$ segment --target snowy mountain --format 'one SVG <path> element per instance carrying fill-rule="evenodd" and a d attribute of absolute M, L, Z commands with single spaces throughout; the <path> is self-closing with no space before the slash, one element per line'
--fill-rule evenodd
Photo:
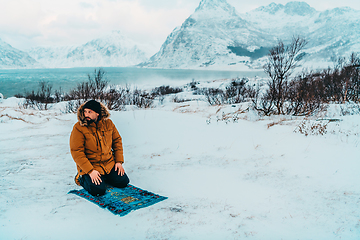
<path fill-rule="evenodd" d="M 5 42 L 0 39 L 0 69 L 6 69 L 27 68 L 31 68 L 40 67 L 41 65 L 34 59 L 24 52 L 12 47 L 11 45 Z"/>
<path fill-rule="evenodd" d="M 116 31 L 108 35 L 88 42 L 79 46 L 65 47 L 42 47 L 32 48 L 27 54 L 1 41 L 0 68 L 29 68 L 42 66 L 51 68 L 68 67 L 121 67 L 138 65 L 144 67 L 197 69 L 202 68 L 227 70 L 232 69 L 237 70 L 262 69 L 268 50 L 276 44 L 279 38 L 287 44 L 294 35 L 304 36 L 308 42 L 305 51 L 303 66 L 312 68 L 329 66 L 335 58 L 343 56 L 347 57 L 353 52 L 360 52 L 360 11 L 345 7 L 319 12 L 304 2 L 290 2 L 284 5 L 272 3 L 241 15 L 225 0 L 201 0 L 194 13 L 189 16 L 180 27 L 175 28 L 168 36 L 158 52 L 150 58 L 153 53 L 153 46 L 138 44 L 133 40 Z"/>
<path fill-rule="evenodd" d="M 360 52 L 360 12 L 349 8 L 338 8 L 322 12 L 317 11 L 305 2 L 290 2 L 285 5 L 272 3 L 267 6 L 263 6 L 245 14 L 240 14 L 224 0 L 202 0 L 193 14 L 178 28 L 174 29 L 162 46 L 159 52 L 152 56 L 148 62 L 141 64 L 141 66 L 148 67 L 173 68 L 183 68 L 216 67 L 224 69 L 231 67 L 236 69 L 251 68 L 261 68 L 269 49 L 280 39 L 287 43 L 295 34 L 305 37 L 309 43 L 306 47 L 304 62 L 312 67 L 329 64 L 334 57 L 349 56 L 351 52 Z"/>
<path fill-rule="evenodd" d="M 360 12 L 349 8 L 337 8 L 335 9 L 319 13 L 318 18 L 314 21 L 314 25 L 318 25 L 316 29 L 308 35 L 311 49 L 317 57 L 328 58 L 328 59 L 332 57 L 349 56 L 351 52 L 360 52 Z"/>
<path fill-rule="evenodd" d="M 45 66 L 50 68 L 73 67 L 122 67 L 135 65 L 148 59 L 149 55 L 146 51 L 146 46 L 141 46 L 135 43 L 134 41 L 118 31 L 115 31 L 110 34 L 101 38 L 95 39 L 79 46 L 69 47 L 41 47 L 33 48 L 28 52 L 32 57 Z"/>
<path fill-rule="evenodd" d="M 320 62 L 327 63 L 331 62 L 333 58 L 344 56 L 348 57 L 353 52 L 360 52 L 360 12 L 347 7 L 328 10 L 321 12 L 317 11 L 304 2 L 290 2 L 285 5 L 273 3 L 265 7 L 261 7 L 243 15 L 242 17 L 255 25 L 259 29 L 270 34 L 273 33 L 277 38 L 282 39 L 286 42 L 294 35 L 300 35 L 306 38 L 308 42 L 305 52 L 307 53 L 306 61 Z"/>
<path fill-rule="evenodd" d="M 280 39 L 287 39 L 291 36 L 295 34 L 305 34 L 309 32 L 314 31 L 314 22 L 316 21 L 317 13 L 318 13 L 315 9 L 310 7 L 307 3 L 301 2 L 290 2 L 285 5 L 272 3 L 267 6 L 258 8 L 252 11 L 242 15 L 243 18 L 253 23 L 256 27 L 262 31 L 266 32 L 275 36 Z"/>
<path fill-rule="evenodd" d="M 224 0 L 202 0 L 193 14 L 185 20 L 181 27 L 175 29 L 168 37 L 162 46 L 159 52 L 152 56 L 148 62 L 141 64 L 141 66 L 148 67 L 173 68 L 188 68 L 207 67 L 213 65 L 219 65 L 229 64 L 241 61 L 245 63 L 250 59 L 248 56 L 242 57 L 236 55 L 227 47 L 233 47 L 246 53 L 253 52 L 254 49 L 259 49 L 259 46 L 269 47 L 274 44 L 275 38 L 269 34 L 259 30 L 251 23 L 241 18 L 235 9 Z"/>

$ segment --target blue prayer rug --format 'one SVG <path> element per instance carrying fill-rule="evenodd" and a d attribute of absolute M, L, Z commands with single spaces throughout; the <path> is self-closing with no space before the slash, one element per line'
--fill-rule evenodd
<path fill-rule="evenodd" d="M 93 196 L 84 189 L 78 190 L 72 190 L 68 192 L 74 194 L 75 194 L 86 199 L 91 202 L 103 208 L 105 208 L 117 215 L 123 216 L 127 215 L 131 211 L 146 207 L 167 199 L 167 198 L 139 188 L 129 184 L 126 188 L 117 188 L 111 187 L 107 189 L 106 193 L 102 196 Z"/>

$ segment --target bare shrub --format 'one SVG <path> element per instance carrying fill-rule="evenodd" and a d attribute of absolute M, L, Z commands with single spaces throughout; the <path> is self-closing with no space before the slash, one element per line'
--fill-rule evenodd
<path fill-rule="evenodd" d="M 245 101 L 245 99 L 247 96 L 247 91 L 246 84 L 248 83 L 248 79 L 244 78 L 242 79 L 236 78 L 232 80 L 230 84 L 226 87 L 225 96 L 227 103 L 232 104 L 240 103 Z"/>
<path fill-rule="evenodd" d="M 100 69 L 97 72 L 95 68 L 93 75 L 93 79 L 89 73 L 88 76 L 89 84 L 93 86 L 92 92 L 93 96 L 93 99 L 105 100 L 106 92 L 105 90 L 108 85 L 109 82 L 104 77 L 106 73 L 104 70 Z"/>
<path fill-rule="evenodd" d="M 104 95 L 105 96 L 104 101 L 105 104 L 109 110 L 123 110 L 125 109 L 126 101 L 126 97 L 129 93 L 131 91 L 127 88 L 121 88 L 117 89 L 113 87 L 109 89 Z"/>
<path fill-rule="evenodd" d="M 269 75 L 270 79 L 266 91 L 261 94 L 258 88 L 252 96 L 253 107 L 264 115 L 278 114 L 282 114 L 306 116 L 311 115 L 324 110 L 327 103 L 342 103 L 351 102 L 358 103 L 360 100 L 360 59 L 354 52 L 348 59 L 341 57 L 337 58 L 333 68 L 329 68 L 316 72 L 312 72 L 306 73 L 305 71 L 292 79 L 290 79 L 291 71 L 296 65 L 296 55 L 306 44 L 305 40 L 298 37 L 293 39 L 292 43 L 289 47 L 285 47 L 281 41 L 276 47 L 271 50 L 268 56 L 268 62 L 264 67 L 265 72 Z"/>
<path fill-rule="evenodd" d="M 356 53 L 352 53 L 348 59 L 344 58 L 339 58 L 338 63 L 334 69 L 333 76 L 334 81 L 337 85 L 338 88 L 336 92 L 338 96 L 336 100 L 338 102 L 344 103 L 348 101 L 359 102 L 360 92 L 360 59 Z"/>
<path fill-rule="evenodd" d="M 287 114 L 299 116 L 306 116 L 311 115 L 323 109 L 323 105 L 322 103 L 321 96 L 319 93 L 322 84 L 316 74 L 303 72 L 303 73 L 299 75 L 290 81 L 287 85 L 287 95 L 285 98 L 286 102 L 284 108 L 284 112 Z"/>
<path fill-rule="evenodd" d="M 220 112 L 222 108 L 223 107 L 220 107 L 216 112 L 216 117 L 215 115 L 216 121 L 217 122 L 223 122 L 227 124 L 231 122 L 236 123 L 237 123 L 240 118 L 241 120 L 241 114 L 243 114 L 249 111 L 249 107 L 248 106 L 245 110 L 241 107 L 234 111 L 226 113 L 223 111 L 222 111 L 220 116 Z M 212 121 L 212 117 L 209 117 L 206 121 L 207 124 L 210 124 Z"/>
<path fill-rule="evenodd" d="M 244 109 L 240 108 L 239 109 L 233 112 L 228 113 L 222 112 L 222 115 L 220 116 L 216 116 L 217 120 L 217 122 L 222 121 L 226 123 L 226 124 L 232 121 L 232 122 L 237 123 L 240 118 L 240 115 L 249 111 L 249 108 Z"/>
<path fill-rule="evenodd" d="M 261 95 L 260 93 L 260 89 L 258 88 L 257 88 L 255 93 L 255 97 L 253 98 L 252 99 L 253 108 L 259 112 L 259 114 L 267 116 L 271 115 L 275 113 L 275 109 L 274 100 L 271 95 L 269 91 L 267 91 Z"/>
<path fill-rule="evenodd" d="M 305 135 L 305 136 L 312 135 L 323 135 L 327 133 L 327 127 L 329 123 L 329 121 L 328 120 L 322 121 L 313 122 L 306 119 L 300 123 L 294 131 Z"/>
<path fill-rule="evenodd" d="M 162 85 L 164 86 L 157 87 L 152 90 L 151 93 L 154 97 L 158 96 L 162 96 L 171 94 L 175 94 L 183 91 L 183 89 L 178 87 L 173 87 Z"/>
<path fill-rule="evenodd" d="M 201 90 L 202 94 L 206 97 L 207 102 L 211 105 L 221 105 L 225 103 L 225 95 L 223 90 L 216 88 L 204 88 Z"/>
<path fill-rule="evenodd" d="M 317 73 L 318 91 L 319 96 L 323 103 L 336 103 L 355 102 L 359 102 L 360 92 L 360 60 L 356 53 L 352 53 L 348 59 L 340 57 L 333 61 L 335 61 L 334 67 L 325 69 Z"/>
<path fill-rule="evenodd" d="M 207 102 L 211 105 L 234 104 L 243 102 L 252 97 L 255 96 L 255 91 L 254 87 L 248 85 L 248 79 L 246 78 L 238 79 L 240 78 L 235 78 L 226 86 L 224 90 L 217 88 L 206 88 L 198 89 L 197 93 L 205 96 Z"/>
<path fill-rule="evenodd" d="M 352 53 L 349 60 L 347 65 L 345 67 L 346 75 L 349 80 L 348 91 L 346 96 L 348 101 L 359 102 L 360 100 L 360 60 L 359 56 L 355 53 Z"/>
<path fill-rule="evenodd" d="M 66 100 L 74 100 L 76 99 L 81 100 L 85 100 L 83 101 L 89 100 L 93 98 L 92 89 L 92 87 L 89 82 L 81 82 L 83 83 L 79 83 L 76 88 L 71 90 L 65 97 Z"/>
<path fill-rule="evenodd" d="M 68 103 L 66 111 L 71 112 L 76 112 L 79 106 L 85 102 L 92 99 L 102 102 L 107 106 L 109 110 L 124 110 L 126 105 L 134 105 L 140 108 L 147 108 L 151 106 L 153 102 L 154 97 L 146 91 L 142 91 L 138 89 L 130 90 L 129 86 L 123 87 L 119 87 L 109 86 L 109 82 L 104 78 L 105 72 L 100 69 L 97 72 L 96 68 L 92 77 L 89 73 L 88 76 L 88 80 L 78 84 L 76 88 L 70 91 L 70 93 L 66 95 L 62 98 L 68 101 Z"/>
<path fill-rule="evenodd" d="M 22 103 L 22 107 L 27 108 L 32 108 L 40 110 L 48 110 L 50 104 L 55 102 L 54 96 L 53 98 L 52 93 L 52 85 L 47 82 L 43 81 L 39 81 L 39 88 L 37 92 L 34 91 L 34 90 L 30 93 L 25 93 L 24 98 L 25 96 L 25 101 L 26 102 Z M 21 97 L 23 96 L 19 95 L 17 95 Z"/>
<path fill-rule="evenodd" d="M 64 98 L 67 100 L 71 100 L 80 99 L 85 101 L 93 99 L 101 100 L 99 101 L 105 100 L 106 92 L 107 91 L 105 91 L 108 86 L 108 82 L 104 77 L 106 72 L 101 69 L 97 70 L 95 69 L 93 74 L 93 78 L 89 73 L 88 76 L 88 81 L 86 81 L 79 83 L 75 89 L 71 90 L 69 94 Z"/>
<path fill-rule="evenodd" d="M 67 102 L 65 109 L 65 113 L 76 113 L 77 111 L 77 110 L 82 103 L 77 100 L 71 100 Z"/>
<path fill-rule="evenodd" d="M 188 87 L 193 91 L 197 90 L 197 86 L 199 83 L 200 82 L 196 82 L 195 79 L 191 79 L 193 80 L 186 86 Z"/>
<path fill-rule="evenodd" d="M 356 115 L 360 114 L 360 105 L 357 103 L 351 102 L 349 102 L 340 106 L 340 111 L 342 116 L 351 115 Z"/>
<path fill-rule="evenodd" d="M 173 102 L 176 103 L 182 103 L 187 102 L 192 100 L 190 99 L 179 98 L 179 97 L 175 95 L 172 99 Z"/>
<path fill-rule="evenodd" d="M 54 98 L 54 102 L 56 103 L 64 101 L 65 94 L 62 90 L 61 86 L 59 90 L 55 90 L 53 97 Z"/>
<path fill-rule="evenodd" d="M 140 108 L 147 108 L 151 107 L 151 106 L 153 102 L 153 97 L 148 92 L 135 89 L 132 94 L 131 99 L 131 105 L 134 105 Z"/>
<path fill-rule="evenodd" d="M 287 81 L 292 73 L 292 70 L 296 67 L 299 60 L 297 57 L 300 52 L 305 46 L 307 43 L 305 39 L 298 36 L 299 37 L 293 37 L 292 41 L 289 46 L 285 46 L 283 42 L 279 39 L 278 45 L 270 49 L 268 56 L 268 60 L 264 67 L 264 71 L 270 78 L 268 83 L 268 87 L 267 92 L 261 102 L 261 106 L 255 106 L 256 108 L 265 113 L 269 113 L 284 114 L 284 106 L 287 88 Z M 261 109 L 264 105 L 267 109 Z"/>
<path fill-rule="evenodd" d="M 157 98 L 159 101 L 162 105 L 165 98 L 166 95 L 179 93 L 182 92 L 183 92 L 183 88 L 177 87 L 172 87 L 167 85 L 167 86 L 164 85 L 159 87 L 154 88 L 151 92 L 151 95 L 153 99 Z"/>

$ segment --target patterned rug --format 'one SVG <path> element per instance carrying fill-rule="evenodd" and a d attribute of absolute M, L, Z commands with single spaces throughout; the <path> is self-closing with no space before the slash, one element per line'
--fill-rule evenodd
<path fill-rule="evenodd" d="M 146 207 L 167 199 L 167 198 L 136 187 L 130 184 L 124 188 L 115 188 L 111 187 L 107 189 L 105 195 L 97 197 L 90 195 L 85 189 L 77 190 L 72 190 L 68 192 L 74 194 L 75 194 L 88 200 L 103 208 L 105 208 L 117 215 L 123 216 L 127 215 L 131 211 Z"/>

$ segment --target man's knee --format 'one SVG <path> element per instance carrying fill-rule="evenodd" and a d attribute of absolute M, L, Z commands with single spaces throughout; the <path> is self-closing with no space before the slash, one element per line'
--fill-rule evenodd
<path fill-rule="evenodd" d="M 106 184 L 103 182 L 102 181 L 100 185 L 93 184 L 89 175 L 85 175 L 81 177 L 80 182 L 81 186 L 92 195 L 95 196 L 100 196 L 105 194 L 106 190 Z"/>
<path fill-rule="evenodd" d="M 126 176 L 125 172 L 123 176 L 119 175 L 118 175 L 111 180 L 111 185 L 113 185 L 115 187 L 122 188 L 126 187 L 129 183 L 130 181 L 127 175 Z"/>
<path fill-rule="evenodd" d="M 88 191 L 91 195 L 96 196 L 100 196 L 104 195 L 106 191 L 106 187 L 105 184 L 98 185 L 92 184 L 94 185 L 91 185 L 89 190 Z"/>

